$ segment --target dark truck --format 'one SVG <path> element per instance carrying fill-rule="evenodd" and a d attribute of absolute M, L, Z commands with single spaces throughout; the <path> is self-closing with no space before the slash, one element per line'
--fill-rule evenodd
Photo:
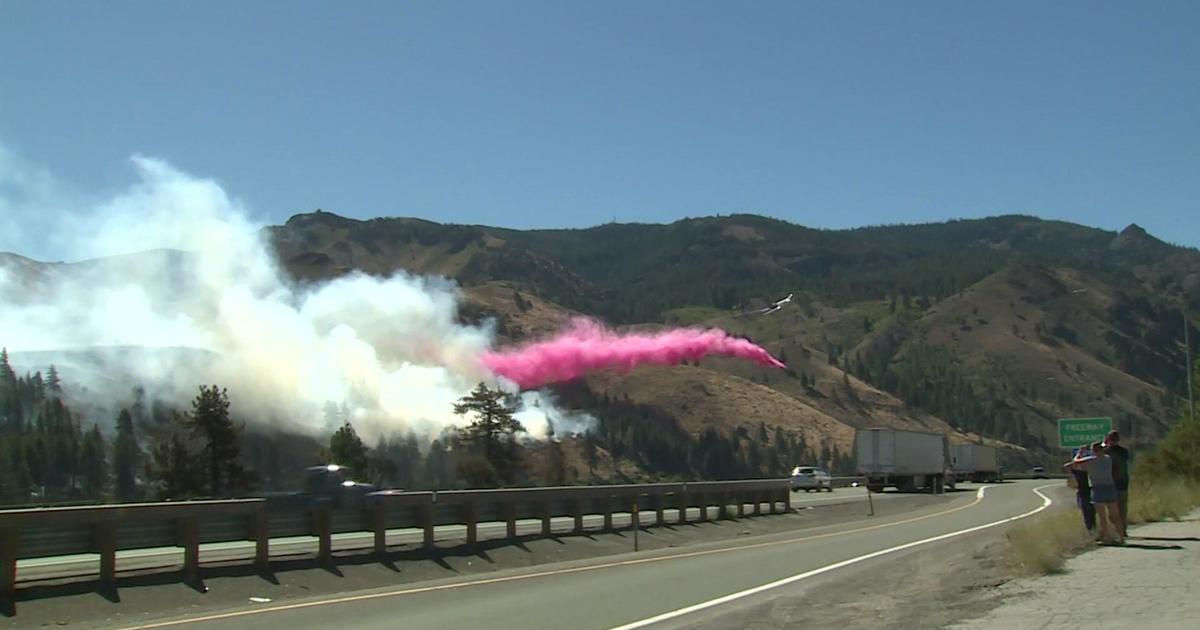
<path fill-rule="evenodd" d="M 336 509 L 363 507 L 368 494 L 380 490 L 377 486 L 369 483 L 357 482 L 352 479 L 350 468 L 333 464 L 307 467 L 305 470 L 303 490 L 296 492 L 273 493 L 265 496 L 269 504 L 280 505 L 307 506 L 321 504 L 327 504 Z"/>

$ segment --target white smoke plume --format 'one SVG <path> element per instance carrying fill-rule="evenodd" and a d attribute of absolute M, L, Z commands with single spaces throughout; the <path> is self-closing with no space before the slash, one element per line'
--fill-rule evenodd
<path fill-rule="evenodd" d="M 152 394 L 186 410 L 199 385 L 216 383 L 228 389 L 237 416 L 251 424 L 321 435 L 329 431 L 327 407 L 343 409 L 365 439 L 410 429 L 430 439 L 465 419 L 453 414 L 452 405 L 481 381 L 499 384 L 478 360 L 494 341 L 490 324 L 467 327 L 456 322 L 458 290 L 450 280 L 396 274 L 386 279 L 357 273 L 315 285 L 297 286 L 284 275 L 247 210 L 213 181 L 190 176 L 157 159 L 138 156 L 132 161 L 139 180 L 127 190 L 63 218 L 54 226 L 61 247 L 73 260 L 105 258 L 87 263 L 54 268 L 35 279 L 20 259 L 0 256 L 0 339 L 14 355 L 43 365 L 84 349 L 96 369 L 63 370 L 105 403 L 117 407 L 129 399 L 129 382 L 141 384 Z M 0 167 L 13 167 L 8 178 L 0 172 L 0 227 L 37 216 L 39 231 L 54 209 L 39 213 L 35 201 L 52 198 L 48 177 L 15 177 L 17 161 L 9 154 L 0 154 Z M 532 437 L 545 438 L 552 422 L 557 436 L 584 431 L 591 418 L 562 411 L 545 395 L 525 392 L 519 417 Z M 28 239 L 30 231 L 13 229 L 0 246 L 22 253 L 12 234 Z"/>

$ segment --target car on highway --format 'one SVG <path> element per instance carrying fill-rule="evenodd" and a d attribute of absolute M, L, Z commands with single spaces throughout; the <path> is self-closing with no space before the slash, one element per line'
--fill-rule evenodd
<path fill-rule="evenodd" d="M 807 492 L 824 490 L 833 492 L 832 476 L 822 468 L 814 466 L 798 466 L 793 469 L 791 476 L 791 488 L 794 493 L 803 490 Z"/>
<path fill-rule="evenodd" d="M 1037 479 L 1047 479 L 1045 468 L 1040 466 L 1036 466 L 1031 469 L 1030 473 L 1032 478 Z"/>

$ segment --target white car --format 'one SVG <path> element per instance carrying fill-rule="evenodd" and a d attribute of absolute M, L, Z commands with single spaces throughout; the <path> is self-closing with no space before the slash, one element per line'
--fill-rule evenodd
<path fill-rule="evenodd" d="M 791 476 L 791 488 L 794 493 L 804 489 L 807 492 L 824 490 L 833 492 L 832 478 L 830 474 L 822 468 L 813 466 L 799 466 L 793 469 Z"/>

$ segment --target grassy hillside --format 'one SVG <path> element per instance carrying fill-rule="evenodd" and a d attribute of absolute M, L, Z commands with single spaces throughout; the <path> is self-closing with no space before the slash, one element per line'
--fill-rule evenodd
<path fill-rule="evenodd" d="M 516 340 L 548 333 L 574 312 L 599 317 L 615 325 L 710 325 L 749 337 L 789 361 L 789 373 L 773 372 L 731 361 L 711 360 L 687 368 L 593 377 L 588 384 L 598 394 L 656 406 L 690 432 L 780 426 L 813 443 L 846 446 L 848 428 L 879 424 L 956 433 L 963 439 L 985 438 L 1009 443 L 1021 461 L 1056 455 L 1054 419 L 1065 416 L 1108 415 L 1136 439 L 1152 440 L 1164 433 L 1185 390 L 1182 310 L 1200 310 L 1200 252 L 1163 243 L 1134 225 L 1118 233 L 1021 215 L 913 226 L 881 226 L 842 231 L 815 230 L 752 214 L 690 219 L 667 225 L 611 224 L 588 229 L 520 231 L 479 226 L 446 226 L 410 219 L 379 219 L 360 223 L 321 213 L 299 216 L 271 232 L 290 269 L 299 277 L 322 277 L 356 267 L 382 274 L 395 269 L 450 275 L 464 285 L 473 317 L 495 315 L 504 339 Z M 792 305 L 771 315 L 746 314 L 788 293 L 797 294 Z"/>

